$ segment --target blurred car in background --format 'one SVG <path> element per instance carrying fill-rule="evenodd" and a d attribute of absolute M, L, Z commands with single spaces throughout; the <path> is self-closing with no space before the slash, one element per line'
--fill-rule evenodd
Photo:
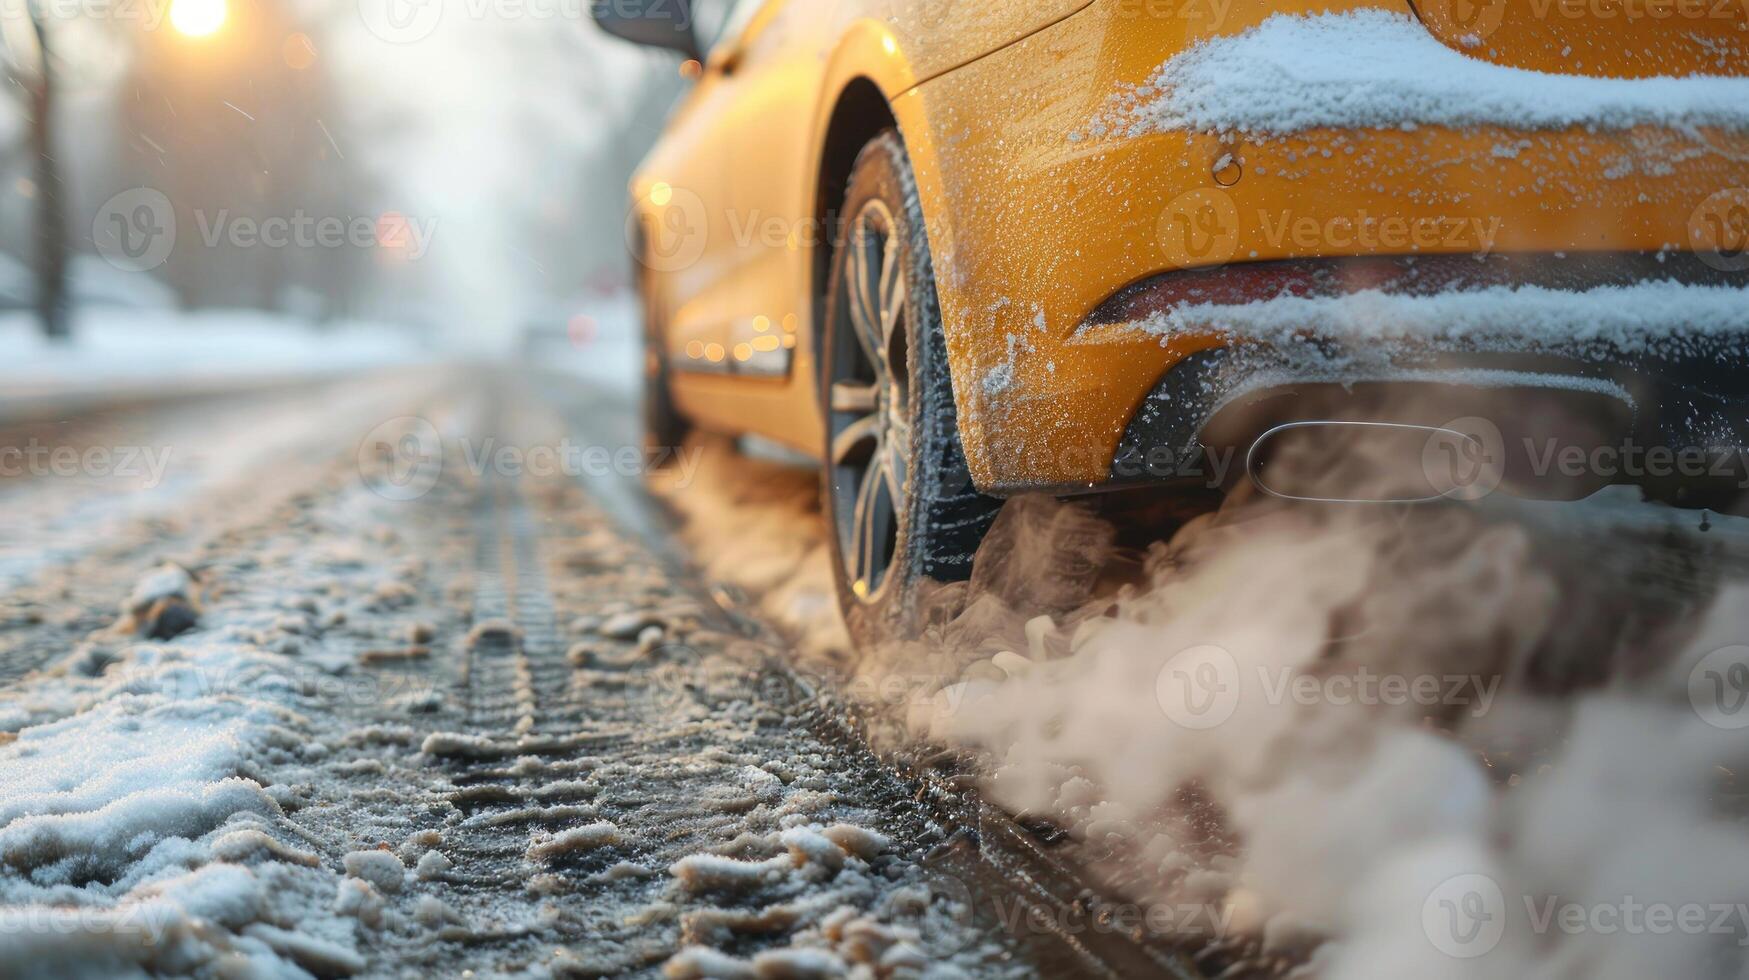
<path fill-rule="evenodd" d="M 1031 490 L 1061 495 L 1148 486 L 1208 504 L 1251 482 L 1289 433 L 1345 435 L 1356 421 L 1405 435 L 1430 487 L 1379 499 L 1435 499 L 1509 484 L 1530 495 L 1578 497 L 1623 478 L 1679 503 L 1721 507 L 1737 495 L 1735 474 L 1534 473 L 1501 449 L 1547 437 L 1588 449 L 1631 441 L 1731 458 L 1744 446 L 1742 243 L 1749 213 L 1749 128 L 1734 101 L 1749 74 L 1749 15 L 1737 4 L 1704 19 L 1614 17 L 1592 7 L 1362 0 L 1154 4 L 1132 0 L 1036 0 L 1024 4 L 902 0 L 628 1 L 597 6 L 597 22 L 613 35 L 681 52 L 692 87 L 633 183 L 629 233 L 645 309 L 650 437 L 672 444 L 691 426 L 768 437 L 819 456 L 845 620 L 862 643 L 913 627 L 921 582 L 962 580 L 1002 497 Z M 1279 496 L 1323 496 L 1311 485 L 1263 487 Z"/>

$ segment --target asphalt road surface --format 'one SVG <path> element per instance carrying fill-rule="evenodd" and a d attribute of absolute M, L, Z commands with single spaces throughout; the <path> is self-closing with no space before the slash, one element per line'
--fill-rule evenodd
<path fill-rule="evenodd" d="M 705 442 L 654 458 L 641 445 L 631 396 L 553 373 L 429 369 L 105 402 L 13 406 L 0 434 L 0 660 L 0 976 L 609 976 L 736 977 L 1272 976 L 1294 972 L 1296 943 L 1143 926 L 1116 896 L 1158 874 L 1120 834 L 1080 832 L 988 804 L 962 756 L 872 742 L 862 713 L 798 654 L 814 627 L 771 611 L 822 607 L 792 590 L 819 551 L 809 472 Z M 1741 577 L 1749 536 L 1733 521 L 1605 503 L 1580 509 L 1511 504 L 1561 588 L 1557 669 L 1526 683 L 1608 689 L 1607 658 L 1591 655 L 1634 631 L 1698 616 L 1726 577 Z M 1487 769 L 1502 787 L 1547 770 L 1546 754 L 1488 749 Z M 718 537 L 793 555 L 768 574 L 744 547 L 715 556 L 693 550 L 702 523 Z M 1734 772 L 1723 771 L 1709 806 L 1740 810 Z M 1191 821 L 1225 817 L 1204 799 L 1186 798 Z M 758 513 L 710 493 L 761 499 Z"/>
<path fill-rule="evenodd" d="M 0 975 L 637 976 L 872 976 L 1193 975 L 1189 961 L 1087 923 L 1089 891 L 1026 830 L 949 784 L 871 755 L 830 693 L 786 668 L 785 640 L 729 590 L 699 576 L 672 534 L 670 510 L 648 495 L 631 399 L 565 377 L 424 371 L 15 412 L 0 425 L 13 462 L 0 482 L 7 531 L 0 546 L 0 769 L 0 913 Z"/>

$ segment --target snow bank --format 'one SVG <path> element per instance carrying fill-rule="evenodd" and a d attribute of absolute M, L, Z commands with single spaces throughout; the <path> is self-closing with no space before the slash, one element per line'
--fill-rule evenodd
<path fill-rule="evenodd" d="M 1146 84 L 1120 97 L 1105 127 L 1132 136 L 1175 130 L 1285 135 L 1318 128 L 1411 129 L 1424 125 L 1463 128 L 1498 126 L 1528 130 L 1560 130 L 1578 127 L 1619 130 L 1639 126 L 1749 128 L 1749 78 L 1710 77 L 1622 79 L 1553 74 L 1501 66 L 1476 59 L 1441 44 L 1413 17 L 1379 9 L 1307 16 L 1280 14 L 1239 35 L 1210 39 L 1168 60 Z"/>
<path fill-rule="evenodd" d="M 325 374 L 387 366 L 427 357 L 418 339 L 409 330 L 385 325 L 354 323 L 319 326 L 284 316 L 252 310 L 180 311 L 92 307 L 76 311 L 71 344 L 55 345 L 42 338 L 33 316 L 23 312 L 0 313 L 0 383 L 11 394 L 76 385 L 127 383 L 232 382 L 240 379 Z"/>

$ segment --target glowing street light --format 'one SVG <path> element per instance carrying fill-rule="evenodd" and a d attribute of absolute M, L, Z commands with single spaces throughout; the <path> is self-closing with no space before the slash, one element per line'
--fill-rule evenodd
<path fill-rule="evenodd" d="M 227 15 L 227 0 L 173 0 L 169 16 L 172 26 L 186 36 L 199 38 L 209 36 L 217 32 L 223 25 Z"/>

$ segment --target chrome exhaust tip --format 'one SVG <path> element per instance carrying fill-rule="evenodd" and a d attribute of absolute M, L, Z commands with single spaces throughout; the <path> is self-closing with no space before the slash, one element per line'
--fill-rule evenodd
<path fill-rule="evenodd" d="M 1246 455 L 1246 472 L 1252 484 L 1267 496 L 1288 501 L 1325 504 L 1427 504 L 1445 501 L 1475 501 L 1496 490 L 1505 478 L 1505 452 L 1500 432 L 1486 420 L 1473 417 L 1438 426 L 1395 422 L 1322 419 L 1293 421 L 1274 426 L 1252 441 Z"/>

